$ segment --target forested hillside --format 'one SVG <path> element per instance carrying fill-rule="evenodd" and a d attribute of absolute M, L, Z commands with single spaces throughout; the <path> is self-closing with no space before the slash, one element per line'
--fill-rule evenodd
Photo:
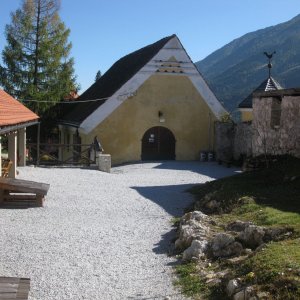
<path fill-rule="evenodd" d="M 271 52 L 276 51 L 273 60 L 272 76 L 284 87 L 300 87 L 300 15 L 299 15 L 287 22 L 249 33 L 233 41 L 211 54 L 201 61 L 197 62 L 196 65 L 205 78 L 216 95 L 229 111 L 233 112 L 239 103 L 255 89 L 268 75 L 267 65 L 268 61 L 263 52 Z"/>

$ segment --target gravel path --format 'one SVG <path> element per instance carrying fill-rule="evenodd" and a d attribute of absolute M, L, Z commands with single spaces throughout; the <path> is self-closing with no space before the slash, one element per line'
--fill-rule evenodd
<path fill-rule="evenodd" d="M 50 188 L 44 208 L 12 209 L 0 209 L 0 276 L 31 277 L 31 288 L 29 300 L 69 300 L 86 299 L 90 300 L 129 299 L 185 299 L 172 285 L 173 279 L 172 266 L 176 261 L 167 255 L 171 240 L 174 236 L 170 221 L 173 216 L 181 215 L 184 207 L 191 203 L 191 195 L 182 192 L 192 184 L 198 183 L 233 174 L 236 170 L 227 168 L 211 163 L 189 162 L 163 162 L 126 165 L 113 168 L 111 175 L 94 170 L 75 168 L 42 168 L 26 167 L 20 168 L 18 178 L 50 183 Z"/>

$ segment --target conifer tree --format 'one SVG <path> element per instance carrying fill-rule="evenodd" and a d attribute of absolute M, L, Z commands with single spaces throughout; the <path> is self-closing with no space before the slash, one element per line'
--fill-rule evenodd
<path fill-rule="evenodd" d="M 20 100 L 34 100 L 37 102 L 24 102 L 28 107 L 41 115 L 54 104 L 61 100 L 72 90 L 78 89 L 75 79 L 73 66 L 74 62 L 73 58 L 69 58 L 70 51 L 72 46 L 68 39 L 70 30 L 65 27 L 58 14 L 59 6 L 59 0 L 23 0 L 22 8 L 11 14 L 11 24 L 6 25 L 5 33 L 7 44 L 2 53 L 4 66 L 0 66 L 0 83 L 6 91 Z"/>
<path fill-rule="evenodd" d="M 95 77 L 95 82 L 96 82 L 100 79 L 102 75 L 100 70 L 98 70 Z"/>

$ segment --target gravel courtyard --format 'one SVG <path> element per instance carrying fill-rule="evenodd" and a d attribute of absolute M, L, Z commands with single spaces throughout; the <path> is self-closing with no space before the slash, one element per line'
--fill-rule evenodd
<path fill-rule="evenodd" d="M 176 261 L 167 255 L 171 240 L 175 236 L 170 222 L 173 216 L 181 215 L 184 208 L 193 201 L 191 195 L 182 192 L 193 184 L 199 183 L 234 174 L 236 169 L 223 167 L 213 163 L 187 162 L 163 162 L 159 163 L 145 163 L 126 165 L 113 168 L 111 175 L 94 170 L 75 168 L 42 168 L 28 167 L 18 168 L 20 173 L 18 178 L 38 181 L 51 184 L 44 208 L 12 209 L 0 209 L 0 276 L 15 276 L 31 278 L 30 300 L 69 300 L 86 299 L 90 300 L 147 299 L 185 299 L 172 285 L 174 278 L 172 267 Z"/>

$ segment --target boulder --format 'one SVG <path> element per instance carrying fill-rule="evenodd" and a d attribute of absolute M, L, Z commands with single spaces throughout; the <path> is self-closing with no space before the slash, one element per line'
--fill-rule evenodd
<path fill-rule="evenodd" d="M 212 255 L 215 257 L 221 257 L 238 256 L 240 255 L 243 249 L 242 245 L 238 242 L 236 242 L 233 236 L 229 234 L 225 233 L 219 233 L 212 239 L 210 244 L 211 246 Z"/>
<path fill-rule="evenodd" d="M 253 286 L 249 286 L 234 294 L 233 299 L 234 300 L 258 300 L 255 289 Z"/>
<path fill-rule="evenodd" d="M 175 242 L 175 248 L 181 250 L 185 249 L 191 246 L 193 240 L 197 239 L 200 240 L 206 240 L 209 232 L 209 226 L 210 218 L 206 215 L 199 211 L 196 211 L 185 214 L 180 220 L 178 239 Z"/>
<path fill-rule="evenodd" d="M 184 261 L 188 261 L 194 259 L 198 259 L 204 256 L 206 252 L 208 243 L 206 240 L 193 240 L 190 247 L 186 249 L 183 253 L 183 259 Z"/>
<path fill-rule="evenodd" d="M 180 224 L 186 224 L 188 221 L 193 220 L 197 221 L 198 222 L 206 221 L 206 220 L 210 219 L 209 216 L 208 216 L 200 211 L 191 211 L 193 212 L 186 213 L 181 219 Z"/>
<path fill-rule="evenodd" d="M 178 239 L 175 242 L 175 248 L 178 249 L 185 249 L 190 246 L 193 240 L 197 236 L 196 233 L 196 232 L 198 228 L 196 226 L 184 225 L 182 226 L 181 226 Z"/>
<path fill-rule="evenodd" d="M 263 239 L 265 234 L 265 232 L 263 228 L 255 225 L 250 225 L 246 227 L 244 231 L 243 231 L 239 234 L 238 238 L 244 245 L 253 249 L 257 248 L 259 246 L 264 243 Z"/>
<path fill-rule="evenodd" d="M 286 238 L 294 232 L 294 229 L 289 227 L 282 227 L 280 228 L 266 228 L 264 229 L 265 233 L 264 238 L 264 242 L 268 242 L 274 240 L 272 241 L 277 241 L 282 240 Z"/>
<path fill-rule="evenodd" d="M 229 281 L 226 287 L 226 292 L 229 297 L 230 297 L 238 292 L 241 288 L 241 284 L 239 279 L 233 279 Z"/>
<path fill-rule="evenodd" d="M 226 226 L 226 230 L 231 231 L 240 232 L 245 230 L 249 225 L 253 225 L 253 223 L 251 222 L 246 222 L 238 220 L 235 221 L 230 223 Z"/>

